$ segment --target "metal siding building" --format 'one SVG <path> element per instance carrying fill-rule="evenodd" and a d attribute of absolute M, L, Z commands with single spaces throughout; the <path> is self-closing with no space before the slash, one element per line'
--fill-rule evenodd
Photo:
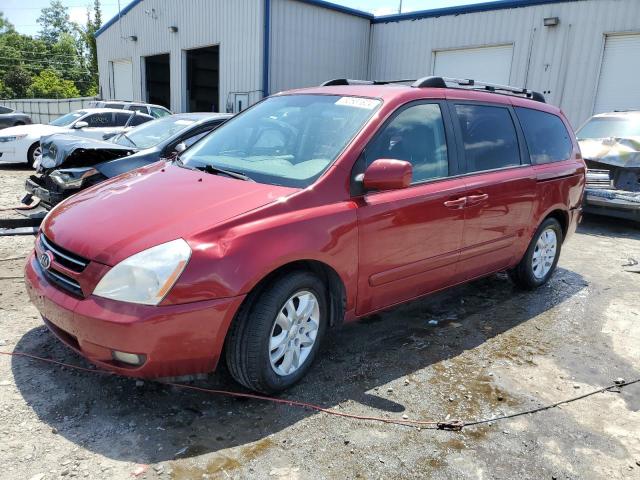
<path fill-rule="evenodd" d="M 491 3 L 380 17 L 317 0 L 135 0 L 116 18 L 106 24 L 97 35 L 101 94 L 106 98 L 128 95 L 134 100 L 148 100 L 150 88 L 165 88 L 173 111 L 196 109 L 238 110 L 262 98 L 262 94 L 317 84 L 334 77 L 381 79 L 415 78 L 431 74 L 456 75 L 503 82 L 544 92 L 549 102 L 561 106 L 576 127 L 597 109 L 640 108 L 640 87 L 636 79 L 640 71 L 640 0 L 502 0 Z M 170 81 L 164 86 L 151 87 L 159 76 L 151 72 L 166 71 Z M 191 60 L 200 47 L 210 47 L 208 60 Z M 209 102 L 191 98 L 198 88 Z M 217 77 L 215 90 L 203 85 Z M 553 25 L 544 26 L 545 18 Z"/>

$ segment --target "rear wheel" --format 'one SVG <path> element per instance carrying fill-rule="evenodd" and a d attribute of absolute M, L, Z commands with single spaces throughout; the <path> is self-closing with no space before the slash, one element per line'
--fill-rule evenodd
<path fill-rule="evenodd" d="M 540 226 L 535 233 L 529 246 L 524 256 L 518 265 L 513 269 L 509 271 L 510 278 L 519 286 L 526 289 L 534 289 L 546 283 L 554 272 L 556 268 L 560 253 L 563 239 L 563 234 L 561 226 L 557 220 L 553 218 L 547 218 Z"/>
<path fill-rule="evenodd" d="M 287 274 L 279 278 L 254 299 L 242 307 L 229 332 L 226 347 L 226 361 L 230 372 L 234 379 L 249 389 L 266 393 L 271 393 L 287 389 L 301 379 L 309 369 L 317 353 L 327 325 L 328 308 L 326 298 L 326 288 L 320 279 L 308 272 L 301 271 Z"/>
<path fill-rule="evenodd" d="M 41 147 L 39 142 L 35 142 L 29 149 L 27 155 L 27 162 L 30 167 L 33 167 L 36 160 L 41 157 L 42 153 Z"/>

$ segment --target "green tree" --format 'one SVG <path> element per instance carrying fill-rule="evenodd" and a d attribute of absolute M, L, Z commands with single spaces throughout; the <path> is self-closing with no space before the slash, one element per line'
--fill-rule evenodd
<path fill-rule="evenodd" d="M 17 65 L 17 67 L 10 69 L 2 78 L 5 88 L 12 98 L 26 98 L 29 94 L 28 89 L 32 82 L 32 76 L 22 67 Z"/>
<path fill-rule="evenodd" d="M 4 17 L 4 13 L 0 11 L 0 34 L 3 34 L 9 32 L 14 31 L 14 27 L 12 23 L 11 23 Z"/>
<path fill-rule="evenodd" d="M 36 98 L 65 98 L 78 97 L 80 93 L 77 87 L 72 81 L 63 79 L 55 70 L 49 68 L 42 71 L 34 77 L 32 82 L 28 89 L 28 96 Z"/>
<path fill-rule="evenodd" d="M 37 21 L 41 28 L 39 32 L 39 37 L 46 42 L 52 44 L 57 42 L 62 34 L 72 34 L 74 30 L 73 27 L 74 26 L 69 17 L 68 8 L 64 6 L 60 0 L 51 0 L 50 6 L 42 9 Z"/>

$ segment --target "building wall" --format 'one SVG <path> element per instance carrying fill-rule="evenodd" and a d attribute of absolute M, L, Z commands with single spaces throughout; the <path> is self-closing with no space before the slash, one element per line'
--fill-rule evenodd
<path fill-rule="evenodd" d="M 491 11 L 385 23 L 373 23 L 370 59 L 370 79 L 414 78 L 429 75 L 433 70 L 435 51 L 449 49 L 513 43 L 513 57 L 510 78 L 510 84 L 546 92 L 547 101 L 562 107 L 575 128 L 591 115 L 596 94 L 605 36 L 612 33 L 640 32 L 640 0 L 586 0 Z M 560 23 L 555 27 L 543 27 L 544 17 L 559 17 Z"/>
<path fill-rule="evenodd" d="M 228 93 L 234 91 L 252 92 L 262 90 L 263 0 L 181 0 L 177 1 L 157 0 L 144 0 L 136 5 L 120 19 L 97 37 L 100 83 L 102 97 L 109 98 L 111 76 L 109 70 L 109 61 L 131 58 L 133 66 L 133 84 L 134 100 L 144 100 L 144 56 L 170 52 L 171 109 L 175 112 L 184 111 L 186 103 L 183 73 L 185 63 L 184 50 L 211 45 L 220 45 L 220 101 L 219 110 L 224 111 Z M 179 28 L 177 33 L 168 32 L 171 25 Z M 137 43 L 128 39 L 132 34 L 138 37 Z"/>
<path fill-rule="evenodd" d="M 323 81 L 333 78 L 367 78 L 370 26 L 369 19 L 293 0 L 271 0 L 269 91 L 273 93 L 287 89 L 319 85 Z"/>

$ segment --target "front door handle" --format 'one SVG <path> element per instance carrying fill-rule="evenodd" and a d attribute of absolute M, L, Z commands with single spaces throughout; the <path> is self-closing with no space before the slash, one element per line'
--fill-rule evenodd
<path fill-rule="evenodd" d="M 445 201 L 444 204 L 447 208 L 459 209 L 464 208 L 467 202 L 467 197 L 460 197 L 460 198 L 453 200 Z"/>
<path fill-rule="evenodd" d="M 483 193 L 485 194 L 471 195 L 467 197 L 469 205 L 471 205 L 476 204 L 486 200 L 489 198 L 489 194 Z"/>

